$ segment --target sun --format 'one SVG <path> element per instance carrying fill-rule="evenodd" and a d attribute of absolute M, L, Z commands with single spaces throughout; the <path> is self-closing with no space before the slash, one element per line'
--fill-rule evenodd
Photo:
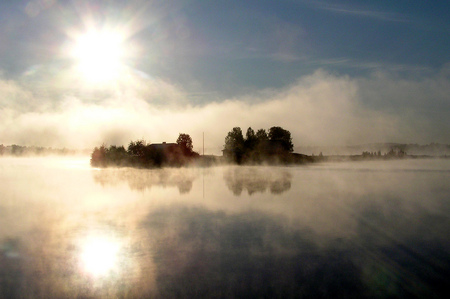
<path fill-rule="evenodd" d="M 119 76 L 123 65 L 123 59 L 125 55 L 125 50 L 123 44 L 123 38 L 119 32 L 91 30 L 76 37 L 74 46 L 71 55 L 76 61 L 76 67 L 80 75 L 89 82 L 98 83 L 111 81 Z"/>

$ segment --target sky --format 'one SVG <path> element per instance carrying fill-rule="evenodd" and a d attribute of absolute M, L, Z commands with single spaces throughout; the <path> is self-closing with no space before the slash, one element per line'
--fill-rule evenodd
<path fill-rule="evenodd" d="M 290 131 L 295 146 L 352 145 L 383 142 L 416 143 L 450 143 L 450 1 L 319 1 L 305 0 L 205 1 L 195 0 L 141 1 L 116 1 L 0 0 L 0 144 L 15 144 L 31 146 L 89 148 L 100 145 L 126 145 L 132 140 L 143 139 L 150 143 L 174 142 L 180 133 L 187 133 L 193 138 L 194 150 L 201 152 L 204 133 L 206 153 L 220 154 L 226 134 L 234 127 L 261 129 L 280 126 Z"/>

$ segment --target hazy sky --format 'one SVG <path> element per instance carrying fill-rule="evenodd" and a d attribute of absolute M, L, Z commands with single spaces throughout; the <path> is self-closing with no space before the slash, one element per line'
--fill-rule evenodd
<path fill-rule="evenodd" d="M 281 126 L 291 131 L 295 146 L 360 144 L 373 142 L 450 143 L 450 1 L 314 1 L 310 0 L 274 1 L 116 1 L 0 0 L 0 144 L 12 144 L 88 148 L 102 143 L 127 145 L 130 140 L 143 138 L 149 142 L 175 141 L 180 132 L 191 134 L 195 150 L 200 150 L 204 131 L 206 148 L 212 153 L 220 152 L 227 132 L 235 126 L 267 129 L 273 126 Z"/>

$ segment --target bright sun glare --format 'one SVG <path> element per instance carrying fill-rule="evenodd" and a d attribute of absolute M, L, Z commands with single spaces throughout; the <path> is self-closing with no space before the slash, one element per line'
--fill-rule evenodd
<path fill-rule="evenodd" d="M 82 269 L 89 274 L 96 277 L 103 276 L 117 269 L 118 265 L 118 255 L 120 248 L 120 243 L 114 240 L 104 237 L 90 237 L 83 242 L 82 249 L 80 257 L 81 265 Z"/>
<path fill-rule="evenodd" d="M 123 40 L 122 36 L 118 33 L 110 31 L 102 31 L 92 30 L 77 37 L 75 42 L 75 46 L 71 55 L 77 60 L 77 67 L 83 78 L 90 82 L 96 83 L 109 81 L 116 78 L 119 75 L 122 64 L 122 60 L 125 54 L 122 44 Z"/>

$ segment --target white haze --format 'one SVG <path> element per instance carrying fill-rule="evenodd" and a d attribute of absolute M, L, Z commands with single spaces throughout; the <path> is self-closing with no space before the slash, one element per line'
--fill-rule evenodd
<path fill-rule="evenodd" d="M 83 84 L 61 76 L 57 79 L 51 76 L 47 79 L 39 79 L 37 74 L 25 75 L 15 81 L 0 77 L 0 143 L 11 144 L 79 148 L 88 148 L 102 144 L 128 145 L 129 140 L 144 139 L 150 142 L 174 142 L 181 132 L 190 134 L 194 142 L 194 150 L 201 152 L 202 144 L 202 135 L 204 131 L 206 153 L 218 154 L 222 148 L 226 134 L 235 126 L 240 126 L 245 131 L 250 126 L 254 129 L 282 126 L 292 132 L 294 146 L 325 145 L 344 145 L 377 142 L 427 143 L 432 142 L 448 143 L 450 124 L 447 116 L 450 106 L 450 77 L 445 70 L 431 76 L 405 79 L 391 73 L 381 72 L 358 78 L 330 73 L 324 70 L 318 70 L 310 75 L 299 78 L 296 83 L 281 89 L 264 90 L 234 98 L 194 105 L 188 101 L 189 93 L 171 83 L 130 72 L 127 77 L 113 86 L 93 87 L 79 87 Z"/>

